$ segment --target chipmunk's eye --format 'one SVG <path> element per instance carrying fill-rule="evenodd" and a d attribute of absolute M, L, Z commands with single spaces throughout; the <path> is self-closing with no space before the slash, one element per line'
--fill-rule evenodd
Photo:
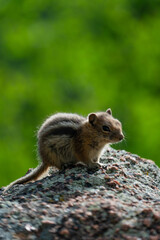
<path fill-rule="evenodd" d="M 104 131 L 110 132 L 110 128 L 108 126 L 104 126 L 102 127 Z"/>

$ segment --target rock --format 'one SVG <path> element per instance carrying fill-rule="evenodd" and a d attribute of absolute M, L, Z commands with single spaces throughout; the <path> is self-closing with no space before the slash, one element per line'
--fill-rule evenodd
<path fill-rule="evenodd" d="M 136 240 L 156 240 L 160 239 L 160 170 L 153 161 L 141 158 L 137 155 L 123 151 L 118 151 L 111 148 L 104 153 L 101 159 L 102 167 L 96 171 L 89 171 L 86 167 L 82 166 L 69 167 L 63 171 L 52 170 L 50 175 L 39 181 L 16 185 L 11 188 L 7 193 L 3 195 L 3 188 L 0 189 L 0 214 L 1 218 L 0 225 L 0 239 L 9 239 L 32 240 L 36 239 L 45 240 L 57 239 L 80 240 L 90 240 L 94 239 L 119 240 L 127 239 Z"/>

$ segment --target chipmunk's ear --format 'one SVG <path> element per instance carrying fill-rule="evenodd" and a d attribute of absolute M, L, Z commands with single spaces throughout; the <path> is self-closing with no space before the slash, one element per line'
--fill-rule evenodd
<path fill-rule="evenodd" d="M 109 107 L 106 111 L 108 114 L 112 115 L 112 111 Z"/>
<path fill-rule="evenodd" d="M 97 115 L 94 113 L 92 113 L 88 115 L 88 119 L 89 121 L 92 125 L 96 124 L 97 120 Z"/>

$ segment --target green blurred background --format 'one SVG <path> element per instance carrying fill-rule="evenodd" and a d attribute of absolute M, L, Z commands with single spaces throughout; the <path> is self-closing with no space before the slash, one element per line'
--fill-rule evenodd
<path fill-rule="evenodd" d="M 160 166 L 159 152 L 160 120 L 160 0 L 94 0 L 90 1 L 78 0 L 22 0 L 0 0 L 0 87 L 1 91 L 0 106 L 0 186 L 5 185 L 26 173 L 29 167 L 37 167 L 36 138 L 36 131 L 46 117 L 56 112 L 75 112 L 85 115 L 91 112 L 105 110 L 110 106 L 114 116 L 122 121 L 127 141 L 114 146 L 152 159 Z"/>

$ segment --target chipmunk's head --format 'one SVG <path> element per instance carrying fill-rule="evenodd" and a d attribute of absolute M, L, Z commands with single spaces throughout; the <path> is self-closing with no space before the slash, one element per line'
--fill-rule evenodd
<path fill-rule="evenodd" d="M 122 125 L 120 121 L 116 119 L 112 116 L 112 112 L 110 108 L 105 111 L 107 112 L 103 112 L 93 113 L 89 114 L 88 119 L 88 120 L 90 124 L 93 129 L 93 133 L 97 131 L 101 140 L 102 141 L 106 143 L 115 143 L 120 141 L 123 140 L 124 136 L 122 130 Z"/>

